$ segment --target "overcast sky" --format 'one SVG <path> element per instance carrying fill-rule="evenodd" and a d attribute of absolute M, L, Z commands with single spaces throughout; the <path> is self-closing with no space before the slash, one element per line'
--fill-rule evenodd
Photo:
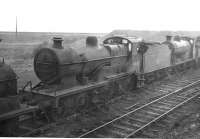
<path fill-rule="evenodd" d="M 115 29 L 147 30 L 200 30 L 200 1 L 196 0 L 0 0 L 0 31 L 15 31 L 15 18 L 17 15 L 18 21 L 18 31 L 50 32 L 100 32 L 104 33 L 109 32 Z"/>

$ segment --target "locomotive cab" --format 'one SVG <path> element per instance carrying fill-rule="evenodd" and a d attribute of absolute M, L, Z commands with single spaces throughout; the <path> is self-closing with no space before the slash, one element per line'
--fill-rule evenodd
<path fill-rule="evenodd" d="M 108 50 L 112 56 L 117 55 L 115 54 L 117 50 L 118 48 L 119 50 L 117 51 L 125 51 L 125 53 L 127 53 L 129 59 L 131 57 L 133 48 L 133 43 L 129 40 L 125 38 L 119 37 L 112 37 L 110 38 L 109 38 L 105 40 L 103 41 L 105 42 L 103 42 L 105 46 Z"/>

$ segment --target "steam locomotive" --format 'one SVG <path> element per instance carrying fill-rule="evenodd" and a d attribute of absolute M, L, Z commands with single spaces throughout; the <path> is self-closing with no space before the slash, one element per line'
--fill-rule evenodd
<path fill-rule="evenodd" d="M 17 95 L 17 76 L 16 74 L 10 66 L 4 63 L 4 60 L 0 62 L 0 99 L 0 115 L 4 114 L 5 113 L 19 109 L 19 103 Z M 5 133 L 7 134 L 11 134 L 13 130 L 14 129 L 18 126 L 17 125 L 18 118 L 11 118 L 13 119 L 3 120 L 5 121 L 0 121 L 0 134 L 7 132 Z"/>
<path fill-rule="evenodd" d="M 102 44 L 98 44 L 98 41 L 96 37 L 91 36 L 86 39 L 86 43 L 83 47 L 73 48 L 68 47 L 63 44 L 63 39 L 55 37 L 53 38 L 53 42 L 37 51 L 34 58 L 34 72 L 41 81 L 33 87 L 31 82 L 27 83 L 22 90 L 21 89 L 17 95 L 16 81 L 17 77 L 13 70 L 3 62 L 0 66 L 1 73 L 5 73 L 0 76 L 0 95 L 3 100 L 8 100 L 5 105 L 9 105 L 10 102 L 15 103 L 12 99 L 13 96 L 18 98 L 14 100 L 20 99 L 21 103 L 28 105 L 24 110 L 19 108 L 19 102 L 16 101 L 15 107 L 7 109 L 0 117 L 4 122 L 7 117 L 12 117 L 8 111 L 13 111 L 11 115 L 19 115 L 19 113 L 28 113 L 34 111 L 39 111 L 50 119 L 55 120 L 61 117 L 72 114 L 94 103 L 100 103 L 110 99 L 114 96 L 119 94 L 125 89 L 134 89 L 154 80 L 162 77 L 177 70 L 182 70 L 199 65 L 200 45 L 200 39 L 196 38 L 196 39 L 184 36 L 167 36 L 166 40 L 162 43 L 156 42 L 148 42 L 136 37 L 111 36 L 105 39 Z M 5 101 L 0 101 L 2 103 Z"/>

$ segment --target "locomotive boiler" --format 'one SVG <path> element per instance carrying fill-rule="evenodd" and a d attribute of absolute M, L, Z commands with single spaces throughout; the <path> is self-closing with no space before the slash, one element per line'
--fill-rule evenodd
<path fill-rule="evenodd" d="M 193 58 L 194 44 L 194 40 L 188 37 L 174 36 L 166 36 L 166 41 L 164 43 L 168 45 L 171 50 L 171 62 L 173 65 L 176 64 L 181 63 L 188 60 Z"/>

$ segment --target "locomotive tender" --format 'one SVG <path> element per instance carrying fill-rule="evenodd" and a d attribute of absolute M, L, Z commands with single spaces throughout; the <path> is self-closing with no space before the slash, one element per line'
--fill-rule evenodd
<path fill-rule="evenodd" d="M 83 47 L 73 48 L 65 46 L 62 42 L 62 38 L 53 38 L 53 42 L 46 47 L 39 49 L 34 58 L 34 69 L 35 73 L 41 82 L 33 87 L 30 81 L 20 92 L 19 98 L 24 101 L 20 103 L 24 103 L 28 106 L 24 112 L 41 111 L 50 119 L 54 120 L 61 117 L 72 114 L 93 103 L 103 102 L 124 91 L 119 90 L 132 89 L 143 86 L 144 84 L 167 75 L 167 74 L 175 71 L 193 67 L 195 65 L 199 64 L 200 44 L 199 38 L 195 39 L 187 37 L 177 36 L 167 36 L 166 41 L 162 43 L 154 42 L 149 42 L 133 37 L 114 36 L 106 38 L 99 46 L 97 38 L 91 36 L 86 39 L 86 43 Z M 0 70 L 4 70 L 4 75 L 0 76 L 0 96 L 5 100 L 14 94 L 17 97 L 16 76 L 13 71 L 4 64 L 0 64 Z M 3 115 L 0 115 L 0 119 L 6 120 L 12 117 L 11 114 L 6 111 Z M 7 111 L 15 111 L 11 113 L 16 116 L 24 110 L 18 110 L 19 107 L 10 109 Z M 9 86 L 11 90 L 11 94 L 3 95 L 10 90 L 3 90 Z"/>

